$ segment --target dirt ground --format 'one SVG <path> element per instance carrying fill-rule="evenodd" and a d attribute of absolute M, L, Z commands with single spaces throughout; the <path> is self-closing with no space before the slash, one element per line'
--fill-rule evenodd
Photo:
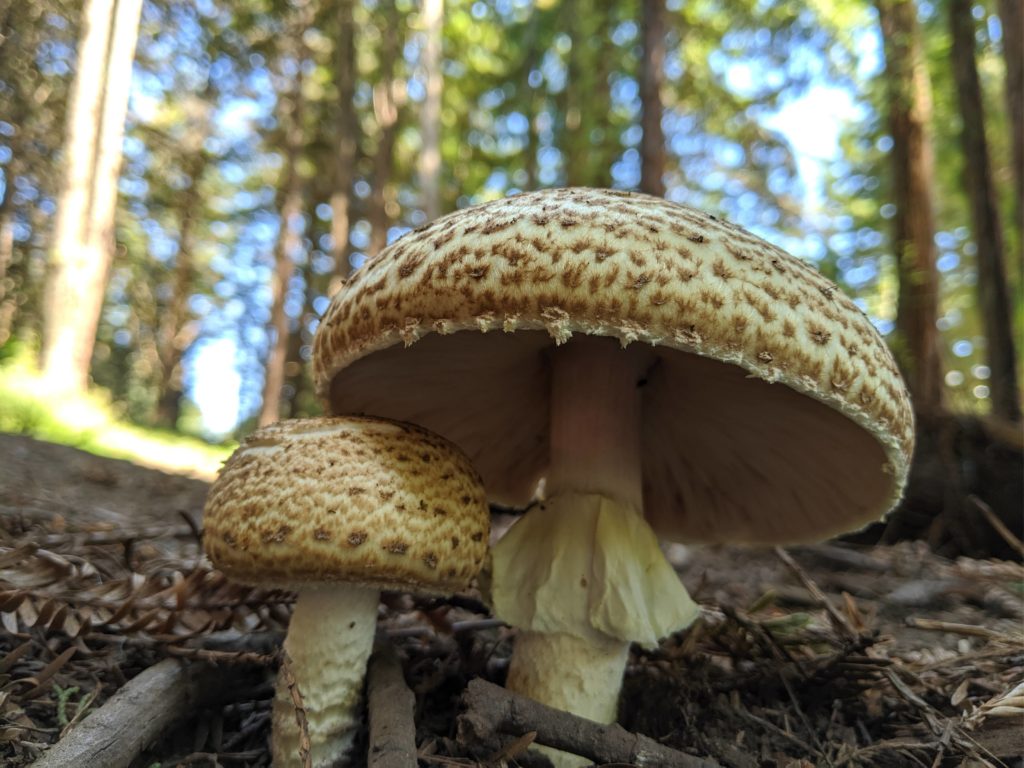
<path fill-rule="evenodd" d="M 703 612 L 697 623 L 651 650 L 633 649 L 620 705 L 620 724 L 677 750 L 731 767 L 1024 765 L 1024 570 L 1018 562 L 939 558 L 918 542 L 889 547 L 851 547 L 833 543 L 784 551 L 670 546 L 667 553 Z M 212 662 L 228 681 L 198 687 L 181 718 L 137 755 L 131 765 L 268 765 L 269 707 L 280 639 L 286 627 L 291 595 L 232 586 L 204 560 L 197 545 L 206 483 L 17 436 L 0 435 L 0 766 L 26 766 L 61 739 L 68 739 L 131 678 L 169 657 L 190 658 L 191 670 Z M 540 762 L 524 749 L 531 736 L 507 732 L 489 744 L 460 721 L 465 687 L 475 677 L 502 684 L 515 632 L 490 618 L 476 593 L 444 601 L 415 601 L 399 595 L 385 596 L 380 626 L 398 649 L 406 678 L 416 697 L 416 741 L 421 765 L 526 765 Z"/>

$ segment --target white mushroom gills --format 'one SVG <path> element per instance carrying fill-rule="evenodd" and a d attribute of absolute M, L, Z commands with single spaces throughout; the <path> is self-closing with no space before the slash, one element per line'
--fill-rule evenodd
<path fill-rule="evenodd" d="M 554 707 L 606 724 L 614 720 L 630 641 L 651 645 L 668 632 L 690 624 L 697 609 L 660 551 L 655 536 L 644 521 L 640 437 L 643 382 L 654 356 L 649 348 L 635 344 L 621 351 L 612 340 L 583 337 L 553 351 L 550 459 L 544 506 L 527 514 L 494 548 L 494 598 L 496 613 L 520 628 L 509 670 L 507 688 Z M 547 751 L 557 768 L 586 764 L 577 756 Z M 523 553 L 533 550 L 536 559 Z"/>
<path fill-rule="evenodd" d="M 305 588 L 299 593 L 284 644 L 292 677 L 300 693 L 310 743 L 313 768 L 327 768 L 347 762 L 355 736 L 360 726 L 363 679 L 374 641 L 380 590 L 348 584 L 341 588 L 322 586 Z M 301 733 L 295 703 L 283 671 L 278 674 L 272 712 L 272 754 L 274 768 L 303 768 L 300 747 Z"/>

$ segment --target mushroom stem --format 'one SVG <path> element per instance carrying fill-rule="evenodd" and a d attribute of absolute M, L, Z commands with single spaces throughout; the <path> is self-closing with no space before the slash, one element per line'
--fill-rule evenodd
<path fill-rule="evenodd" d="M 545 502 L 520 520 L 492 549 L 492 597 L 496 614 L 520 629 L 510 666 L 507 688 L 539 701 L 603 723 L 613 722 L 630 642 L 653 646 L 662 637 L 693 622 L 698 610 L 659 548 L 657 539 L 642 514 L 641 385 L 654 357 L 650 349 L 636 344 L 622 351 L 609 339 L 581 338 L 554 352 L 551 401 L 550 459 Z M 580 758 L 556 752 L 547 753 L 558 768 L 582 765 Z"/>
<path fill-rule="evenodd" d="M 617 715 L 617 702 L 624 668 L 628 657 L 629 643 L 618 640 L 591 642 L 566 633 L 547 634 L 531 631 L 520 631 L 516 636 L 515 652 L 510 664 L 506 686 L 510 690 L 523 693 L 550 706 L 602 723 L 612 723 Z"/>
<path fill-rule="evenodd" d="M 305 588 L 299 594 L 283 647 L 290 662 L 290 671 L 299 691 L 305 716 L 314 768 L 346 764 L 360 721 L 360 704 L 366 667 L 373 645 L 379 600 L 379 590 L 347 584 L 338 586 Z M 295 704 L 284 673 L 279 673 L 277 680 L 272 719 L 272 755 L 275 768 L 301 767 L 300 746 L 301 735 Z"/>
<path fill-rule="evenodd" d="M 550 427 L 550 458 L 546 489 L 547 498 L 552 498 L 562 491 L 598 493 L 639 512 L 643 509 L 641 446 L 641 388 L 643 378 L 655 359 L 651 348 L 637 343 L 621 350 L 616 340 L 583 336 L 554 351 L 553 357 Z"/>

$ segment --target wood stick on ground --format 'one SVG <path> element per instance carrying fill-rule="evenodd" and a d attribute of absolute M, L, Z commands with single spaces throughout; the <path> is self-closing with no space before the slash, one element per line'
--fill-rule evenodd
<path fill-rule="evenodd" d="M 417 768 L 414 715 L 415 705 L 415 696 L 406 684 L 403 671 L 395 649 L 383 634 L 379 632 L 374 653 L 370 661 L 367 680 L 369 733 L 368 768 Z"/>
<path fill-rule="evenodd" d="M 459 719 L 460 740 L 490 742 L 496 734 L 519 735 L 532 731 L 536 732 L 536 742 L 590 759 L 596 763 L 620 763 L 638 766 L 660 766 L 664 768 L 721 768 L 714 760 L 695 757 L 665 746 L 646 736 L 629 732 L 617 724 L 604 725 L 549 707 L 480 679 L 473 679 L 469 684 L 463 697 L 467 710 Z"/>
<path fill-rule="evenodd" d="M 202 707 L 211 696 L 218 696 L 230 686 L 224 685 L 231 673 L 204 665 L 192 664 L 175 659 L 166 659 L 143 671 L 120 689 L 100 708 L 87 717 L 33 763 L 33 768 L 66 768 L 70 766 L 102 766 L 106 768 L 125 768 L 148 746 L 154 742 L 173 725 Z"/>

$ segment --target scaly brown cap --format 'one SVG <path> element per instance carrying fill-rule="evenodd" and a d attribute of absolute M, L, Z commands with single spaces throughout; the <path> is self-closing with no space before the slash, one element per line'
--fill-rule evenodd
<path fill-rule="evenodd" d="M 816 539 L 863 525 L 883 515 L 900 497 L 913 447 L 913 417 L 906 389 L 885 343 L 859 307 L 810 266 L 745 231 L 702 212 L 645 195 L 592 189 L 562 189 L 523 194 L 453 213 L 401 238 L 360 269 L 333 299 L 313 342 L 316 385 L 334 413 L 359 412 L 399 418 L 427 426 L 460 446 L 479 469 L 494 500 L 520 504 L 529 499 L 546 468 L 549 393 L 546 359 L 550 349 L 580 333 L 655 345 L 658 359 L 646 380 L 644 399 L 644 503 L 649 522 L 663 536 L 693 541 L 787 542 Z"/>
<path fill-rule="evenodd" d="M 480 569 L 488 545 L 489 511 L 479 476 L 459 449 L 442 438 L 416 426 L 383 420 L 353 417 L 285 421 L 256 431 L 230 457 L 210 491 L 205 508 L 204 545 L 212 562 L 233 578 L 254 584 L 298 586 L 312 582 L 350 581 L 382 589 L 406 589 L 430 593 L 447 593 L 465 588 Z"/>

